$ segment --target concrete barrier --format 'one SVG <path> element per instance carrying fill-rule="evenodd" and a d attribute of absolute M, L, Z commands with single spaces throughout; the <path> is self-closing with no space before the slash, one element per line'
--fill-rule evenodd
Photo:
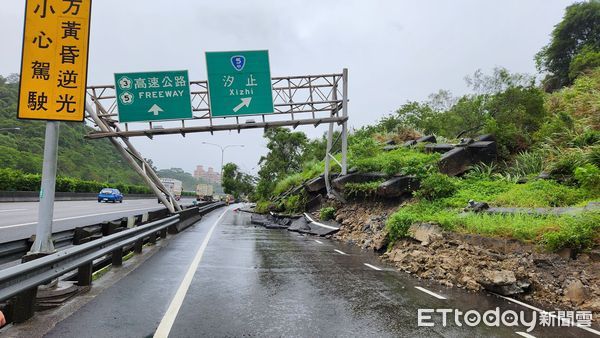
<path fill-rule="evenodd" d="M 39 202 L 39 191 L 0 191 L 0 202 Z M 97 198 L 98 193 L 86 193 L 64 192 L 56 192 L 55 199 L 57 201 L 71 201 L 94 200 Z M 139 199 L 156 198 L 155 195 L 149 194 L 124 194 L 124 199 Z"/>

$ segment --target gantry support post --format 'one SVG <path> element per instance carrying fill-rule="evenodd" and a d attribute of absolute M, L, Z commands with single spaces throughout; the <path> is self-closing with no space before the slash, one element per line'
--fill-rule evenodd
<path fill-rule="evenodd" d="M 168 209 L 170 213 L 174 213 L 176 209 L 180 211 L 180 207 L 175 203 L 171 203 L 157 186 L 150 176 L 146 175 L 148 170 L 144 170 L 143 166 L 141 167 L 134 157 L 120 144 L 115 137 L 108 138 L 122 156 L 131 166 L 144 180 L 158 198 Z M 98 116 L 89 103 L 86 102 L 85 108 L 88 114 L 102 131 L 109 131 L 108 127 Z M 173 198 L 173 202 L 175 202 Z"/>

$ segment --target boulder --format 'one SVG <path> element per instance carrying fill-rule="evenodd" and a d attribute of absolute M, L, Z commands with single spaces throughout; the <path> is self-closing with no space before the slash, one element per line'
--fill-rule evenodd
<path fill-rule="evenodd" d="M 435 136 L 433 135 L 428 135 L 421 137 L 414 141 L 417 143 L 435 143 L 437 142 Z"/>
<path fill-rule="evenodd" d="M 427 245 L 437 238 L 441 238 L 442 232 L 438 225 L 427 223 L 418 223 L 410 226 L 408 231 L 408 235 L 412 238 L 418 240 L 423 245 Z"/>
<path fill-rule="evenodd" d="M 588 296 L 588 291 L 583 284 L 579 279 L 575 279 L 568 283 L 564 290 L 564 295 L 566 299 L 576 306 L 584 303 Z"/>
<path fill-rule="evenodd" d="M 404 142 L 403 146 L 406 147 L 410 147 L 415 145 L 416 144 L 416 140 L 409 140 L 405 142 Z"/>
<path fill-rule="evenodd" d="M 393 177 L 382 183 L 381 183 L 377 189 L 377 195 L 384 197 L 397 197 L 407 192 L 413 192 L 419 188 L 419 181 L 416 177 L 412 176 L 402 176 L 398 177 Z"/>
<path fill-rule="evenodd" d="M 446 174 L 450 176 L 454 176 L 459 175 L 467 171 L 472 164 L 469 152 L 466 148 L 458 147 L 444 153 L 440 159 L 439 166 L 440 172 Z"/>
<path fill-rule="evenodd" d="M 447 152 L 455 148 L 455 146 L 451 144 L 429 144 L 425 145 L 425 151 L 430 152 L 442 153 L 442 154 Z"/>
<path fill-rule="evenodd" d="M 477 281 L 481 285 L 487 290 L 506 296 L 514 295 L 525 292 L 529 288 L 530 284 L 528 281 L 522 280 L 517 280 L 514 272 L 507 270 L 485 270 Z"/>
<path fill-rule="evenodd" d="M 471 164 L 476 164 L 481 162 L 487 164 L 491 163 L 497 159 L 497 145 L 495 141 L 477 141 L 472 143 L 467 146 L 468 151 L 471 158 Z"/>

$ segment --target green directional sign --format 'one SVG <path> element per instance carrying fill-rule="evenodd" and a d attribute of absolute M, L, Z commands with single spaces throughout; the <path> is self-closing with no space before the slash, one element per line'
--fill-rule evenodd
<path fill-rule="evenodd" d="M 274 113 L 268 50 L 256 51 L 214 52 L 206 52 L 206 57 L 211 117 L 265 114 Z"/>
<path fill-rule="evenodd" d="M 187 71 L 160 71 L 158 72 L 118 73 L 114 74 L 119 117 L 119 122 L 139 122 L 165 120 L 186 119 L 193 118 L 188 73 Z"/>

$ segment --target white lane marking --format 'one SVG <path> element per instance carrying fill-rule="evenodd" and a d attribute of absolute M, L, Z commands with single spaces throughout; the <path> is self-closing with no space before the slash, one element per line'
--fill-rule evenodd
<path fill-rule="evenodd" d="M 148 208 L 129 209 L 125 210 L 121 210 L 104 213 L 90 214 L 78 216 L 54 219 L 53 221 L 61 221 L 81 218 L 98 216 L 118 213 L 127 212 L 156 209 L 156 207 L 146 207 Z M 13 225 L 9 225 L 5 226 L 0 225 L 0 229 L 10 228 L 24 226 L 37 224 L 37 222 L 28 222 L 30 223 L 25 223 Z"/>
<path fill-rule="evenodd" d="M 536 338 L 536 337 L 525 332 L 514 332 L 517 334 L 523 337 L 528 338 Z"/>
<path fill-rule="evenodd" d="M 315 240 L 315 242 L 317 242 L 319 244 L 324 244 L 324 243 L 318 240 Z"/>
<path fill-rule="evenodd" d="M 415 288 L 421 291 L 431 295 L 439 299 L 444 300 L 447 298 L 445 297 L 428 290 L 424 288 L 419 286 L 415 286 Z"/>
<path fill-rule="evenodd" d="M 367 263 L 362 263 L 366 266 L 372 269 L 379 271 L 383 270 L 382 269 Z"/>
<path fill-rule="evenodd" d="M 347 255 L 347 254 L 339 250 L 335 249 L 334 250 L 334 251 L 342 255 Z"/>
<path fill-rule="evenodd" d="M 338 228 L 331 226 L 327 225 L 317 222 L 310 217 L 307 213 L 304 213 L 305 216 L 310 222 L 322 227 L 327 228 L 333 230 L 338 230 Z"/>
<path fill-rule="evenodd" d="M 576 322 L 574 324 L 570 319 L 566 318 L 559 317 L 551 312 L 548 312 L 528 304 L 502 295 L 496 294 L 498 296 L 507 300 L 507 301 L 515 303 L 523 306 L 535 311 L 540 312 L 546 312 L 549 317 L 557 318 L 560 321 L 568 323 L 569 326 L 574 326 L 600 336 L 600 331 L 598 331 L 589 327 L 582 325 Z"/>
<path fill-rule="evenodd" d="M 169 334 L 189 288 L 189 287 L 201 261 L 204 252 L 212 235 L 214 230 L 228 210 L 225 210 L 219 217 L 210 229 L 197 252 L 184 277 L 178 289 L 158 327 L 153 337 L 156 338 L 167 338 Z"/>
<path fill-rule="evenodd" d="M 20 211 L 24 211 L 28 209 L 8 209 L 6 210 L 0 210 L 0 212 L 9 212 Z"/>

